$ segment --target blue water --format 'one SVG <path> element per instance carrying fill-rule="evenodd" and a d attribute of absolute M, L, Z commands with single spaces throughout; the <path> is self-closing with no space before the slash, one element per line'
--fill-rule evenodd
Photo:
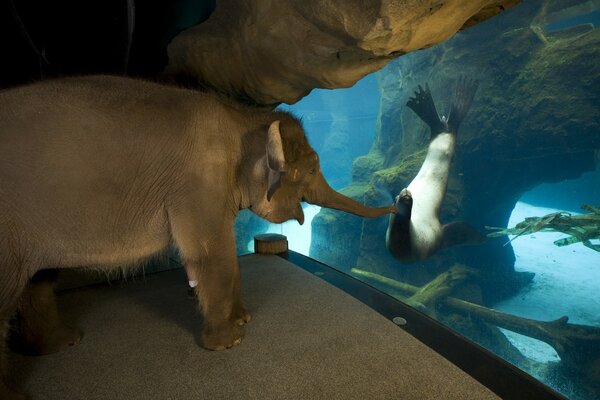
<path fill-rule="evenodd" d="M 522 4 L 433 48 L 405 55 L 348 89 L 316 90 L 296 104 L 280 106 L 301 117 L 310 143 L 320 155 L 324 176 L 336 190 L 350 187 L 357 200 L 374 205 L 384 205 L 413 178 L 397 172 L 413 154 L 427 147 L 427 130 L 405 105 L 415 86 L 429 82 L 439 111 L 448 107 L 457 77 L 463 73 L 481 80 L 472 109 L 459 129 L 458 151 L 450 175 L 450 187 L 442 208 L 442 223 L 461 218 L 487 234 L 486 226 L 511 227 L 530 216 L 542 216 L 559 211 L 582 213 L 581 204 L 600 205 L 600 35 L 595 27 L 600 21 L 600 11 L 589 8 L 592 3 L 571 1 L 572 8 L 562 14 L 559 0 L 538 1 L 524 0 Z M 394 259 L 384 246 L 388 219 L 366 220 L 333 213 L 314 205 L 304 205 L 305 225 L 293 221 L 278 225 L 272 224 L 261 230 L 285 234 L 292 250 L 318 259 L 348 273 L 354 266 L 420 287 L 458 261 L 479 271 L 463 294 L 467 300 L 519 317 L 548 322 L 568 315 L 569 322 L 600 330 L 600 253 L 579 244 L 557 248 L 552 242 L 565 234 L 541 231 L 531 235 L 490 239 L 483 245 L 441 251 L 422 263 L 404 264 Z M 600 377 L 593 374 L 592 366 L 567 365 L 548 343 L 504 329 L 484 331 L 468 323 L 453 325 L 453 316 L 438 313 L 435 317 L 518 366 L 536 378 L 572 399 L 591 400 L 599 397 Z M 550 9 L 554 19 L 542 28 L 547 37 L 542 41 L 532 27 Z M 572 37 L 550 35 L 583 24 L 590 24 L 592 30 Z M 353 181 L 353 173 L 360 175 L 360 181 Z M 248 237 L 247 248 L 252 251 L 252 243 Z M 392 289 L 377 285 L 395 295 Z"/>

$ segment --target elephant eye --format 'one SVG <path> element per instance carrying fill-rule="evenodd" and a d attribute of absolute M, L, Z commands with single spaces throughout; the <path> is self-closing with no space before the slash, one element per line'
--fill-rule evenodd
<path fill-rule="evenodd" d="M 312 168 L 309 172 L 310 175 L 315 175 L 316 173 L 316 168 Z"/>

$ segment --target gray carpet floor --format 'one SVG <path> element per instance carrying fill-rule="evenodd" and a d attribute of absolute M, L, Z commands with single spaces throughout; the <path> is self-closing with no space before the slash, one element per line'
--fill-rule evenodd
<path fill-rule="evenodd" d="M 246 335 L 240 346 L 223 352 L 209 352 L 198 347 L 195 337 L 201 321 L 194 302 L 186 297 L 184 273 L 180 270 L 157 273 L 122 284 L 94 286 L 61 292 L 59 302 L 67 321 L 79 326 L 85 333 L 82 343 L 61 353 L 41 357 L 11 356 L 11 376 L 34 399 L 328 399 L 498 399 L 495 395 L 442 357 L 366 306 L 316 277 L 276 256 L 249 255 L 240 258 L 243 284 L 243 300 L 254 318 L 246 327 Z"/>

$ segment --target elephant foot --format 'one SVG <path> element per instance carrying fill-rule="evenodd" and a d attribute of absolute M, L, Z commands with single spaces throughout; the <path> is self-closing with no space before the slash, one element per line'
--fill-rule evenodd
<path fill-rule="evenodd" d="M 228 321 L 215 326 L 208 326 L 204 327 L 200 339 L 200 345 L 204 348 L 209 350 L 220 351 L 239 345 L 244 335 L 243 327 L 230 321 Z"/>
<path fill-rule="evenodd" d="M 251 320 L 251 315 L 247 310 L 245 307 L 240 304 L 234 311 L 232 315 L 234 320 L 237 325 L 242 326 L 247 323 Z"/>
<path fill-rule="evenodd" d="M 79 329 L 70 327 L 63 324 L 58 324 L 51 327 L 47 327 L 43 332 L 30 332 L 17 340 L 17 348 L 22 352 L 29 355 L 45 355 L 55 353 L 66 349 L 77 344 L 81 341 L 83 335 Z"/>
<path fill-rule="evenodd" d="M 25 394 L 14 391 L 7 386 L 2 382 L 0 380 L 0 399 L 7 400 L 26 400 L 29 398 Z"/>
<path fill-rule="evenodd" d="M 14 324 L 15 328 L 14 342 L 11 337 L 11 345 L 16 344 L 18 350 L 30 355 L 42 355 L 54 353 L 65 349 L 80 342 L 82 335 L 80 331 L 64 324 L 58 312 L 54 290 L 54 284 L 57 274 L 57 270 L 43 270 L 36 273 L 31 279 L 21 296 Z"/>
<path fill-rule="evenodd" d="M 38 350 L 38 354 L 49 354 L 61 351 L 80 343 L 83 335 L 79 329 L 70 327 L 66 325 L 58 325 L 47 335 L 45 336 L 39 345 Z"/>

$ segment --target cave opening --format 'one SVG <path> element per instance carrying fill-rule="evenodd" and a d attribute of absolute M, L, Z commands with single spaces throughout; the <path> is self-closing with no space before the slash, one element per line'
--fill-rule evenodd
<path fill-rule="evenodd" d="M 535 277 L 530 284 L 514 296 L 493 306 L 498 310 L 527 318 L 546 321 L 554 321 L 564 316 L 569 317 L 569 323 L 592 326 L 597 326 L 600 322 L 600 300 L 597 295 L 600 285 L 599 253 L 579 243 L 559 247 L 553 243 L 569 235 L 558 232 L 539 231 L 533 234 L 518 236 L 508 236 L 515 255 L 515 270 L 535 273 Z M 540 217 L 563 211 L 569 212 L 572 216 L 587 212 L 580 209 L 581 204 L 597 205 L 600 195 L 600 168 L 595 171 L 586 173 L 577 178 L 556 183 L 542 184 L 523 194 L 513 209 L 507 226 L 512 227 L 530 217 Z M 542 342 L 507 331 L 502 332 L 528 358 L 541 362 L 559 361 L 559 357 L 551 347 Z M 598 240 L 594 239 L 592 243 L 597 244 Z"/>

